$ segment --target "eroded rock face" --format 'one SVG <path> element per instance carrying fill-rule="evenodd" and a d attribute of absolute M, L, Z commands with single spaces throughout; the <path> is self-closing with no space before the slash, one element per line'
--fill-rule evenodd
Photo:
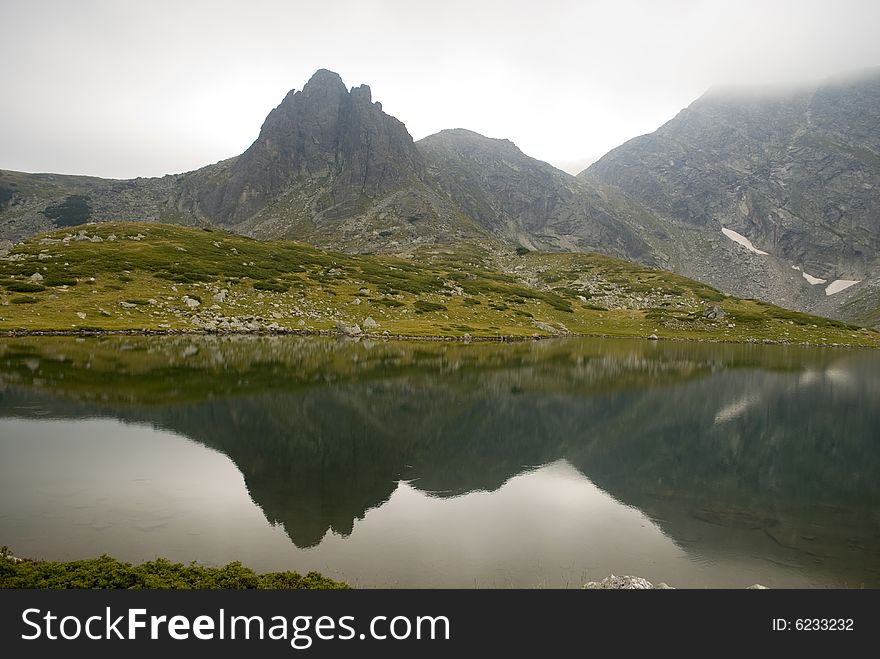
<path fill-rule="evenodd" d="M 350 214 L 368 200 L 377 198 L 421 177 L 424 165 L 403 123 L 382 111 L 381 103 L 372 103 L 370 87 L 364 85 L 348 90 L 338 74 L 322 69 L 315 73 L 301 91 L 291 91 L 267 117 L 254 144 L 222 171 L 198 170 L 184 182 L 177 206 L 223 224 L 235 224 L 252 216 L 289 191 L 311 186 L 320 191 L 313 210 L 331 217 Z"/>

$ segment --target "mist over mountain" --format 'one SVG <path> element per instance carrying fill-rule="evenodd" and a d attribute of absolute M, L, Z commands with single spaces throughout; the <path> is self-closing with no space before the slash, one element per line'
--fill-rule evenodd
<path fill-rule="evenodd" d="M 348 89 L 338 74 L 321 69 L 298 91 L 292 90 L 267 117 L 256 140 L 243 154 L 189 173 L 125 181 L 83 177 L 0 171 L 0 239 L 18 240 L 44 230 L 94 221 L 145 220 L 191 225 L 216 225 L 257 238 L 291 238 L 342 251 L 406 254 L 419 246 L 476 243 L 495 250 L 519 247 L 551 251 L 597 251 L 668 269 L 709 283 L 732 295 L 762 299 L 787 307 L 877 325 L 880 321 L 880 186 L 880 68 L 834 78 L 819 84 L 786 89 L 717 89 L 709 91 L 657 131 L 619 146 L 575 177 L 527 155 L 508 140 L 491 139 L 464 129 L 445 130 L 414 143 L 403 122 L 385 113 L 366 85 Z"/>

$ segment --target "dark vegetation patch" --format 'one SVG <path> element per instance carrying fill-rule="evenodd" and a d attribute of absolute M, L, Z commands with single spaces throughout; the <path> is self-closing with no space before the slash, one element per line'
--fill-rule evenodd
<path fill-rule="evenodd" d="M 448 308 L 444 305 L 422 300 L 418 300 L 414 302 L 414 307 L 417 313 L 422 313 L 440 311 L 444 311 Z"/>
<path fill-rule="evenodd" d="M 87 197 L 80 195 L 71 195 L 61 202 L 57 204 L 48 206 L 42 211 L 45 216 L 50 219 L 59 227 L 67 227 L 81 225 L 87 222 L 91 214 L 91 208 Z"/>
<path fill-rule="evenodd" d="M 276 282 L 258 281 L 253 283 L 253 288 L 259 290 L 282 293 L 289 291 L 289 286 Z"/>
<path fill-rule="evenodd" d="M 39 284 L 26 282 L 15 282 L 6 284 L 6 288 L 11 292 L 25 293 L 38 292 L 46 290 L 45 286 Z"/>

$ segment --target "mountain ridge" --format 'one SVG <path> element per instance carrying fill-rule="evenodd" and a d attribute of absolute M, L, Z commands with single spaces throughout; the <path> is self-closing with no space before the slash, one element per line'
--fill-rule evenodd
<path fill-rule="evenodd" d="M 510 140 L 489 138 L 464 128 L 446 129 L 415 142 L 401 121 L 385 113 L 367 85 L 347 88 L 338 74 L 320 68 L 300 90 L 291 90 L 267 116 L 254 143 L 241 154 L 187 173 L 126 180 L 0 171 L 0 239 L 19 240 L 43 231 L 95 221 L 151 221 L 193 226 L 218 226 L 256 238 L 290 238 L 351 253 L 411 254 L 426 246 L 476 242 L 494 250 L 595 251 L 670 270 L 711 284 L 728 293 L 768 301 L 792 308 L 877 325 L 880 308 L 871 292 L 880 286 L 880 203 L 880 132 L 880 71 L 879 67 L 857 74 L 842 74 L 817 85 L 798 85 L 769 95 L 758 89 L 712 88 L 655 132 L 629 140 L 575 176 L 525 154 Z M 853 288 L 826 296 L 813 279 L 859 281 Z M 735 231 L 757 247 L 749 252 L 720 229 Z"/>

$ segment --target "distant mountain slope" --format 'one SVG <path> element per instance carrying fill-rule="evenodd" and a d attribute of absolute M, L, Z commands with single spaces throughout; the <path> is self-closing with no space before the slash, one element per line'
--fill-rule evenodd
<path fill-rule="evenodd" d="M 710 91 L 653 134 L 636 138 L 613 150 L 580 174 L 578 178 L 608 183 L 661 216 L 671 232 L 688 236 L 672 257 L 671 268 L 737 295 L 761 297 L 787 306 L 849 317 L 845 303 L 858 289 L 827 295 L 827 284 L 838 280 L 863 281 L 880 275 L 880 67 L 856 74 L 835 77 L 817 85 L 784 90 L 724 89 Z M 721 232 L 722 226 L 747 238 L 765 256 L 736 245 Z"/>
<path fill-rule="evenodd" d="M 611 200 L 604 198 L 595 185 L 578 179 L 546 163 L 527 156 L 509 140 L 492 139 L 464 129 L 443 130 L 419 141 L 416 145 L 424 155 L 431 180 L 451 197 L 461 209 L 489 231 L 512 242 L 538 249 L 572 251 L 595 250 L 651 264 L 658 263 L 655 250 L 643 235 L 650 218 L 625 204 L 615 205 Z"/>

